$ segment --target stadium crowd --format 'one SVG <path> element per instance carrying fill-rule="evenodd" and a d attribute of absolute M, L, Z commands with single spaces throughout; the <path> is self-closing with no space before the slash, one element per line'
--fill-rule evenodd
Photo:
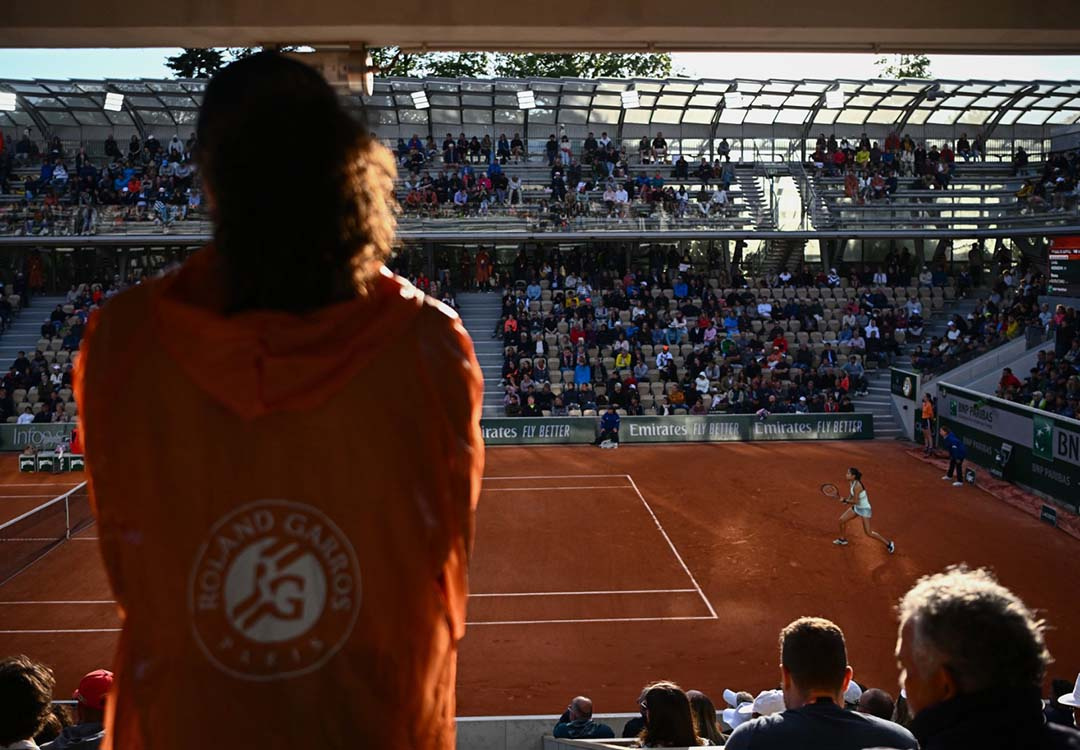
<path fill-rule="evenodd" d="M 1051 658 L 1044 641 L 1044 626 L 1016 595 L 998 583 L 988 571 L 956 567 L 920 579 L 899 603 L 900 628 L 896 649 L 903 687 L 897 697 L 888 689 L 856 683 L 841 628 L 827 619 L 803 616 L 780 631 L 780 685 L 756 693 L 724 689 L 722 711 L 700 690 L 685 691 L 672 681 L 647 684 L 636 700 L 638 714 L 623 725 L 621 737 L 636 738 L 635 747 L 725 746 L 731 750 L 803 747 L 854 750 L 870 747 L 939 749 L 956 748 L 1053 750 L 1080 747 L 1080 681 L 1054 680 L 1047 701 L 1042 700 L 1042 683 Z M 604 740 L 616 736 L 613 727 L 593 719 L 593 703 L 587 696 L 576 696 L 551 731 L 555 738 Z"/>
<path fill-rule="evenodd" d="M 1075 308 L 1058 305 L 1052 313 L 1045 304 L 1038 316 L 1054 332 L 1055 344 L 1054 350 L 1040 351 L 1037 355 L 1037 359 L 1026 378 L 1022 380 L 1008 367 L 1003 370 L 996 392 L 998 397 L 1057 415 L 1074 419 L 1080 418 L 1080 322 Z"/>
<path fill-rule="evenodd" d="M 96 159 L 90 156 L 85 145 L 72 154 L 55 135 L 41 148 L 27 130 L 16 143 L 0 144 L 0 194 L 9 194 L 19 198 L 0 203 L 0 233 L 23 235 L 75 235 L 95 233 L 97 224 L 147 220 L 166 227 L 201 211 L 202 201 L 194 155 L 197 145 L 193 134 L 186 142 L 175 135 L 164 145 L 151 133 L 143 140 L 133 134 L 123 149 L 111 135 L 104 141 L 104 158 Z M 22 179 L 14 173 L 16 167 L 24 167 Z M 25 173 L 25 167 L 37 167 L 36 173 Z"/>
<path fill-rule="evenodd" d="M 660 212 L 675 218 L 726 216 L 734 209 L 730 189 L 736 177 L 726 140 L 720 146 L 722 157 L 710 165 L 705 158 L 693 174 L 702 184 L 688 189 L 685 183 L 692 176 L 687 160 L 680 154 L 665 175 L 660 170 L 631 172 L 627 153 L 603 132 L 598 139 L 591 131 L 579 145 L 551 134 L 542 153 L 549 169 L 547 185 L 527 186 L 520 175 L 507 176 L 503 168 L 508 164 L 525 162 L 528 158 L 527 146 L 516 132 L 511 140 L 503 133 L 494 144 L 487 134 L 481 139 L 461 133 L 456 139 L 448 132 L 439 151 L 431 137 L 424 143 L 418 135 L 399 140 L 395 152 L 404 177 L 402 204 L 405 215 L 426 217 L 485 216 L 497 210 L 531 217 L 540 225 L 566 226 L 573 219 L 589 216 L 618 220 Z M 654 138 L 644 137 L 638 147 L 638 160 L 641 165 L 660 165 L 668 163 L 667 142 L 661 132 Z M 544 197 L 534 202 L 527 199 L 533 191 Z M 431 170 L 439 158 L 442 166 L 435 175 Z"/>
<path fill-rule="evenodd" d="M 761 279 L 747 279 L 739 270 L 721 271 L 711 258 L 710 277 L 693 269 L 688 257 L 654 248 L 648 272 L 618 271 L 598 255 L 556 251 L 533 263 L 521 253 L 512 270 L 497 279 L 490 269 L 491 259 L 483 249 L 476 256 L 478 288 L 503 285 L 502 317 L 491 334 L 505 345 L 502 379 L 507 416 L 567 415 L 605 409 L 611 403 L 625 414 L 800 413 L 854 411 L 851 397 L 866 390 L 866 367 L 887 366 L 905 346 L 924 338 L 926 310 L 918 289 L 905 286 L 914 280 L 915 260 L 907 251 L 891 254 L 882 267 L 852 267 L 843 279 L 835 269 L 788 271 Z M 924 291 L 939 294 L 953 281 L 940 269 L 923 268 L 917 278 Z M 948 344 L 931 343 L 932 364 L 953 354 Z M 903 287 L 903 297 L 894 296 L 896 287 Z"/>

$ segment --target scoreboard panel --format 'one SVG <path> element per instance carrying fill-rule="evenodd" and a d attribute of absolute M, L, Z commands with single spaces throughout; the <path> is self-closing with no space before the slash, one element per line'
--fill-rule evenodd
<path fill-rule="evenodd" d="M 1048 294 L 1056 296 L 1080 298 L 1080 237 L 1056 237 L 1051 241 L 1049 251 Z"/>

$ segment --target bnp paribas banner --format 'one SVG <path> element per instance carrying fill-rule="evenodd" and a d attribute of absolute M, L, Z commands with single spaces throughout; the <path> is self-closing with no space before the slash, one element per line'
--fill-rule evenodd
<path fill-rule="evenodd" d="M 942 423 L 961 437 L 968 449 L 969 459 L 991 470 L 993 474 L 1029 487 L 1063 502 L 1077 511 L 1080 501 L 1080 421 L 1063 418 L 945 383 L 940 385 L 939 414 Z"/>
<path fill-rule="evenodd" d="M 59 443 L 69 440 L 74 424 L 70 423 L 45 423 L 20 425 L 19 424 L 0 424 L 0 451 L 22 451 L 28 446 L 38 449 L 52 449 Z"/>
<path fill-rule="evenodd" d="M 813 414 L 805 415 L 785 414 L 759 418 L 753 415 L 729 415 L 625 417 L 621 420 L 620 439 L 622 443 L 829 440 L 869 439 L 873 437 L 873 417 L 869 414 Z M 484 419 L 481 423 L 485 443 L 489 445 L 557 444 L 592 443 L 596 438 L 599 419 L 594 417 L 550 417 L 546 418 L 506 418 Z"/>

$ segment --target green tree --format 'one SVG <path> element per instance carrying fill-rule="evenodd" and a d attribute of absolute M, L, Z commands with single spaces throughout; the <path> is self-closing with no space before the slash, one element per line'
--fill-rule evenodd
<path fill-rule="evenodd" d="M 210 78 L 226 63 L 225 54 L 221 49 L 207 49 L 187 48 L 177 55 L 168 57 L 165 64 L 172 70 L 177 78 L 191 79 L 196 78 Z"/>
<path fill-rule="evenodd" d="M 672 66 L 670 54 L 573 53 L 569 54 L 547 53 L 538 54 L 527 53 L 523 54 L 504 54 L 496 56 L 493 70 L 496 75 L 508 77 L 559 77 L 590 78 L 665 77 L 671 74 Z"/>
<path fill-rule="evenodd" d="M 926 54 L 899 54 L 892 56 L 883 56 L 874 61 L 882 77 L 893 79 L 929 79 L 931 75 L 930 66 L 932 61 Z"/>

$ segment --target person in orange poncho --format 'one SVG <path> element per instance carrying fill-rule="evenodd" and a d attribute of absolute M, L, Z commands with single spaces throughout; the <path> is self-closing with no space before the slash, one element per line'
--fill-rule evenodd
<path fill-rule="evenodd" d="M 384 268 L 392 240 L 393 159 L 349 114 L 329 85 L 309 67 L 274 53 L 261 53 L 232 64 L 214 77 L 206 89 L 198 126 L 200 167 L 214 223 L 214 241 L 173 274 L 143 284 L 108 301 L 89 323 L 76 381 L 91 490 L 106 568 L 124 622 L 114 663 L 115 689 L 107 704 L 105 748 L 453 748 L 457 641 L 464 635 L 468 561 L 484 457 L 479 425 L 482 380 L 470 340 L 456 314 Z M 303 122 L 304 147 L 282 149 L 270 122 Z M 388 383 L 400 398 L 385 398 Z"/>

